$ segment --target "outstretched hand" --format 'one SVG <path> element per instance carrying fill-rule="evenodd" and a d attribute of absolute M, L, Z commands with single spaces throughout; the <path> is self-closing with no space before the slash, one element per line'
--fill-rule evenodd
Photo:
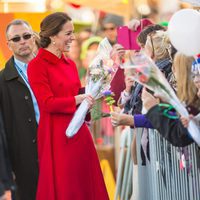
<path fill-rule="evenodd" d="M 112 124 L 114 127 L 119 126 L 125 125 L 126 126 L 133 126 L 134 124 L 133 116 L 131 115 L 125 114 L 121 114 L 117 112 L 112 112 L 110 113 L 111 115 L 111 120 Z"/>

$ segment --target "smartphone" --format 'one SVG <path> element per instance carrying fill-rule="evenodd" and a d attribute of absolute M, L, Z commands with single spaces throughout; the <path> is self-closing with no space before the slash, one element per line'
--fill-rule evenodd
<path fill-rule="evenodd" d="M 139 33 L 139 31 L 134 31 L 130 30 L 127 26 L 119 26 L 117 29 L 117 43 L 122 45 L 126 50 L 138 50 L 136 51 L 140 50 L 140 47 L 137 42 L 137 37 Z"/>

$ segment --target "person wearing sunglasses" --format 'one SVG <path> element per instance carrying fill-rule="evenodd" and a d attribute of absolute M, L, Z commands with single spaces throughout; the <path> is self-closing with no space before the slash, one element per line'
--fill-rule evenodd
<path fill-rule="evenodd" d="M 7 43 L 8 47 L 13 54 L 11 58 L 7 62 L 4 69 L 0 73 L 0 105 L 2 112 L 3 119 L 5 127 L 5 133 L 7 140 L 8 148 L 12 169 L 14 173 L 15 181 L 17 186 L 16 195 L 16 200 L 35 200 L 38 176 L 38 163 L 36 137 L 37 127 L 39 119 L 39 112 L 36 100 L 29 84 L 27 76 L 27 63 L 34 58 L 35 40 L 31 26 L 25 20 L 14 20 L 7 25 L 6 31 Z"/>
<path fill-rule="evenodd" d="M 184 124 L 181 123 L 180 116 L 176 113 L 174 109 L 169 110 L 169 112 L 164 112 L 171 107 L 169 106 L 160 106 L 155 102 L 155 97 L 146 91 L 144 91 L 142 96 L 143 98 L 143 103 L 145 107 L 148 111 L 146 116 L 150 121 L 153 127 L 158 130 L 160 134 L 174 146 L 183 147 L 188 145 L 194 142 Z M 192 73 L 191 72 L 191 66 L 195 66 L 194 58 L 190 56 L 186 56 L 178 51 L 175 56 L 172 69 L 175 76 L 176 80 L 177 95 L 181 102 L 185 104 L 187 109 L 189 113 L 195 116 L 199 113 L 200 103 L 198 96 L 198 86 L 195 77 L 193 80 L 191 77 Z M 164 102 L 166 100 L 161 97 L 161 98 Z M 173 115 L 176 114 L 176 117 Z"/>
<path fill-rule="evenodd" d="M 116 44 L 117 40 L 116 41 L 117 37 L 117 26 L 122 26 L 123 24 L 123 18 L 117 15 L 109 14 L 107 14 L 104 18 L 102 22 L 102 28 L 103 36 L 108 38 L 109 41 L 111 45 L 112 45 Z"/>

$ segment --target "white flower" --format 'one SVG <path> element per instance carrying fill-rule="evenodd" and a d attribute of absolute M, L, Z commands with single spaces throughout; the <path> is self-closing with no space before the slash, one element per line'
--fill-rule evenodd
<path fill-rule="evenodd" d="M 102 69 L 96 68 L 94 68 L 90 70 L 90 75 L 98 75 L 102 74 Z"/>

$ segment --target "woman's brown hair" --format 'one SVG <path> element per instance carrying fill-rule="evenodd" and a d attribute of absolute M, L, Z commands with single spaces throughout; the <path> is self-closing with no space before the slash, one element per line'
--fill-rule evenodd
<path fill-rule="evenodd" d="M 52 14 L 51 14 L 44 18 L 40 25 L 40 34 L 39 32 L 40 38 L 40 43 L 41 47 L 46 48 L 51 42 L 50 36 L 52 36 L 56 35 L 61 31 L 63 26 L 66 22 L 71 21 L 71 19 L 66 13 L 62 12 L 57 12 Z"/>

